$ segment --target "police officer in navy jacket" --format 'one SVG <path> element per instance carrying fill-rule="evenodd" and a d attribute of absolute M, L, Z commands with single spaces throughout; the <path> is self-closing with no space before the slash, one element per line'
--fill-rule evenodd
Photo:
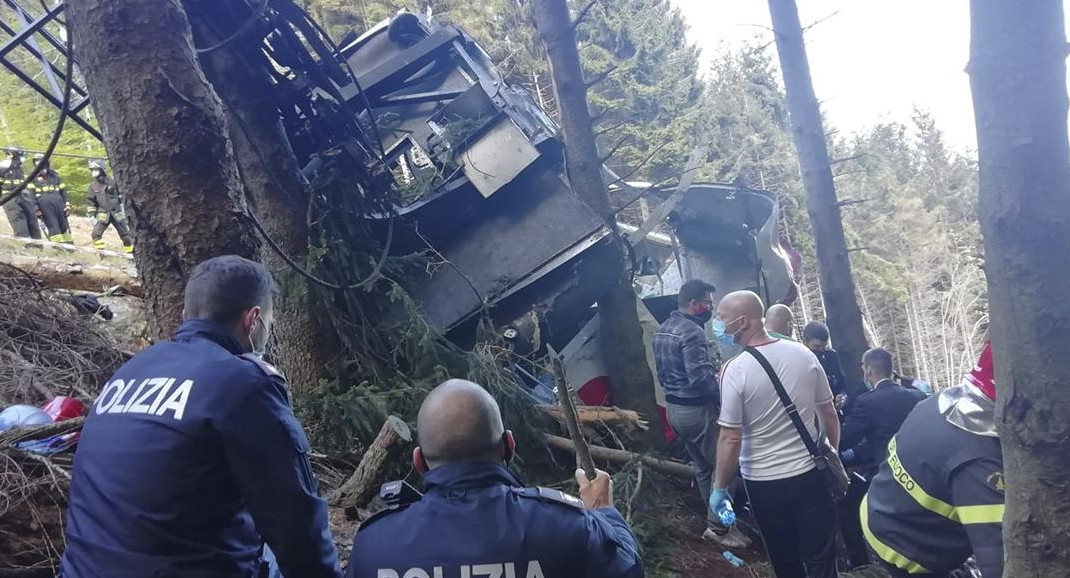
<path fill-rule="evenodd" d="M 591 578 L 643 577 L 643 571 L 633 534 L 612 503 L 611 480 L 601 471 L 590 483 L 578 470 L 581 500 L 547 488 L 525 488 L 506 466 L 516 450 L 512 434 L 504 429 L 497 403 L 482 387 L 468 381 L 449 380 L 432 391 L 422 405 L 418 417 L 418 433 L 421 446 L 414 450 L 414 466 L 424 474 L 426 494 L 421 500 L 383 511 L 364 522 L 355 537 L 347 575 L 352 578 Z"/>
<path fill-rule="evenodd" d="M 71 483 L 65 552 L 60 575 L 67 577 L 256 577 L 265 571 L 265 548 L 272 549 L 286 578 L 335 578 L 341 573 L 328 525 L 326 501 L 318 497 L 308 458 L 309 444 L 291 409 L 283 376 L 260 360 L 271 327 L 274 283 L 264 266 L 234 255 L 206 260 L 195 269 L 185 288 L 184 321 L 172 340 L 156 344 L 125 363 L 105 386 L 91 409 L 80 440 Z"/>

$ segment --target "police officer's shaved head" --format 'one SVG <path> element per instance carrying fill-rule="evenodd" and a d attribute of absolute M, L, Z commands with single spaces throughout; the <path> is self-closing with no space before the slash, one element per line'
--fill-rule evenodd
<path fill-rule="evenodd" d="M 783 304 L 773 304 L 766 312 L 766 328 L 786 336 L 792 335 L 793 325 L 793 312 L 789 307 Z"/>
<path fill-rule="evenodd" d="M 481 386 L 465 380 L 451 379 L 439 385 L 429 394 L 420 407 L 417 421 L 418 437 L 423 458 L 429 468 L 456 461 L 482 461 L 501 462 L 507 459 L 506 451 L 512 452 L 512 448 L 503 448 L 503 443 L 507 443 L 499 406 L 493 397 Z"/>
<path fill-rule="evenodd" d="M 184 291 L 184 319 L 204 319 L 228 326 L 237 322 L 245 312 L 257 306 L 270 311 L 277 287 L 271 275 L 262 264 L 234 255 L 225 255 L 204 261 L 197 266 L 188 280 Z"/>

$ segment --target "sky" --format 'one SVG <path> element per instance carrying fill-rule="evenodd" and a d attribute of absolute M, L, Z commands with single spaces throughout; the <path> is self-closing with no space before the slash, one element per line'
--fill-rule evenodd
<path fill-rule="evenodd" d="M 909 121 L 915 105 L 932 113 L 951 147 L 967 154 L 977 148 L 968 75 L 965 71 L 969 53 L 969 0 L 797 0 L 803 27 L 823 19 L 806 33 L 807 49 L 814 86 L 829 124 L 845 136 L 884 121 Z M 764 41 L 773 41 L 767 0 L 670 0 L 681 9 L 689 28 L 689 40 L 701 49 L 704 70 L 717 52 L 758 36 Z"/>

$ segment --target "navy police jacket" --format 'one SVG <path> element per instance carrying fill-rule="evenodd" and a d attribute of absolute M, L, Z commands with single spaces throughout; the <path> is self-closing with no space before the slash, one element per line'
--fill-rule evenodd
<path fill-rule="evenodd" d="M 579 499 L 545 488 L 523 488 L 514 474 L 502 465 L 483 462 L 460 462 L 436 467 L 425 476 L 426 493 L 423 499 L 408 506 L 383 512 L 366 521 L 355 536 L 348 568 L 349 578 L 594 578 L 643 577 L 643 572 L 634 537 L 617 509 L 585 510 Z"/>
<path fill-rule="evenodd" d="M 243 348 L 225 328 L 202 319 L 184 322 L 172 340 L 152 346 L 123 365 L 103 389 L 89 412 L 76 454 L 70 491 L 66 544 L 60 574 L 66 577 L 256 577 L 260 571 L 263 542 L 271 546 L 286 577 L 338 577 L 337 556 L 328 527 L 326 503 L 318 497 L 308 459 L 308 442 L 289 405 L 284 379 L 271 367 L 253 358 L 241 356 Z"/>

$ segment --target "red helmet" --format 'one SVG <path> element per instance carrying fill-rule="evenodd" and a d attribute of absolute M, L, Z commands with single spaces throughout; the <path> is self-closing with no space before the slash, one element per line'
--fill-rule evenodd
<path fill-rule="evenodd" d="M 996 387 L 992 353 L 990 341 L 986 342 L 982 352 L 976 364 L 967 377 L 968 381 L 975 386 L 988 398 L 994 401 L 996 397 Z"/>

